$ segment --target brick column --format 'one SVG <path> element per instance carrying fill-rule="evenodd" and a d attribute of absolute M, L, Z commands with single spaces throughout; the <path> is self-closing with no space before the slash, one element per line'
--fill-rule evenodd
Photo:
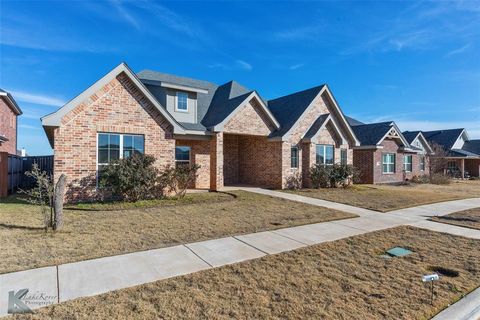
<path fill-rule="evenodd" d="M 223 132 L 220 132 L 215 134 L 215 135 L 211 141 L 210 156 L 210 188 L 216 191 L 221 189 L 224 185 L 224 174 L 223 169 L 224 161 L 223 138 Z"/>

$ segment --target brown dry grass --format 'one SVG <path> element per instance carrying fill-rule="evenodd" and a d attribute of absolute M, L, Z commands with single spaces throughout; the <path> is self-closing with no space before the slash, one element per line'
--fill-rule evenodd
<path fill-rule="evenodd" d="M 350 188 L 322 189 L 304 189 L 296 191 L 289 191 L 300 195 L 332 201 L 383 212 L 425 204 L 460 199 L 475 197 L 480 197 L 480 181 L 456 181 L 446 185 L 421 184 L 399 185 L 356 185 Z"/>
<path fill-rule="evenodd" d="M 433 221 L 449 224 L 476 229 L 480 230 L 480 207 L 453 213 L 448 215 L 442 216 L 437 216 L 430 219 Z"/>
<path fill-rule="evenodd" d="M 462 296 L 480 285 L 480 241 L 411 227 L 398 227 L 266 257 L 259 259 L 113 292 L 94 297 L 84 298 L 41 309 L 33 316 L 17 316 L 21 318 L 48 319 L 206 319 L 422 319 L 429 318 Z M 429 287 L 420 280 L 422 275 L 431 273 L 430 266 L 441 266 L 459 271 L 459 276 L 452 278 L 442 276 L 435 286 L 437 296 L 432 306 L 429 301 Z M 400 258 L 383 259 L 379 255 L 393 246 L 401 246 L 414 250 L 413 254 Z"/>
<path fill-rule="evenodd" d="M 231 194 L 221 193 L 204 193 L 192 194 L 183 199 L 176 201 L 168 200 L 157 203 L 158 207 L 148 208 L 137 208 L 130 210 L 111 211 L 112 204 L 106 204 L 107 211 L 90 211 L 92 206 L 83 206 L 81 210 L 65 210 L 65 225 L 62 231 L 45 233 L 42 229 L 42 218 L 36 207 L 19 202 L 12 198 L 0 204 L 0 273 L 8 272 L 126 253 L 233 235 L 354 217 L 354 215 L 329 209 L 247 192 L 238 191 Z"/>

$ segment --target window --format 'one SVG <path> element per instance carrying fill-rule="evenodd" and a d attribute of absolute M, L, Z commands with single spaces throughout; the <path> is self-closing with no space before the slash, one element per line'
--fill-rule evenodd
<path fill-rule="evenodd" d="M 341 149 L 340 158 L 341 158 L 340 161 L 342 165 L 347 165 L 347 149 Z"/>
<path fill-rule="evenodd" d="M 404 155 L 404 171 L 407 172 L 411 172 L 412 170 L 412 155 Z"/>
<path fill-rule="evenodd" d="M 298 168 L 298 147 L 292 147 L 291 150 L 291 167 L 294 168 Z"/>
<path fill-rule="evenodd" d="M 425 170 L 425 156 L 421 155 L 420 158 L 420 170 L 423 171 Z"/>
<path fill-rule="evenodd" d="M 189 165 L 190 163 L 190 155 L 191 147 L 185 146 L 177 146 L 175 149 L 175 157 L 176 165 Z"/>
<path fill-rule="evenodd" d="M 316 163 L 318 164 L 329 165 L 333 165 L 334 163 L 334 146 L 332 145 L 323 145 L 320 144 L 316 145 Z"/>
<path fill-rule="evenodd" d="M 456 170 L 457 168 L 457 166 L 456 161 L 448 161 L 447 164 L 447 169 L 450 170 Z"/>
<path fill-rule="evenodd" d="M 97 162 L 98 171 L 100 171 L 112 161 L 123 158 L 126 158 L 136 153 L 144 154 L 144 136 L 140 135 L 115 134 L 107 133 L 98 133 L 98 139 Z"/>
<path fill-rule="evenodd" d="M 188 94 L 184 92 L 177 92 L 176 96 L 177 100 L 177 102 L 176 107 L 177 111 L 188 111 Z"/>
<path fill-rule="evenodd" d="M 393 153 L 386 153 L 382 154 L 382 172 L 387 174 L 394 173 L 395 171 L 395 154 Z"/>

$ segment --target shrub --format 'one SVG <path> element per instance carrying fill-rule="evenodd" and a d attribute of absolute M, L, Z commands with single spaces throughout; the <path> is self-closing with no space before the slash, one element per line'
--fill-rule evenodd
<path fill-rule="evenodd" d="M 435 184 L 449 184 L 451 180 L 449 176 L 442 174 L 444 173 L 432 173 L 434 174 L 430 174 L 430 183 Z"/>
<path fill-rule="evenodd" d="M 197 176 L 197 173 L 200 167 L 199 165 L 196 164 L 192 165 L 181 165 L 176 167 L 168 166 L 163 170 L 159 178 L 159 181 L 168 188 L 168 192 L 173 192 L 181 198 L 185 196 L 187 188 L 193 185 Z"/>
<path fill-rule="evenodd" d="M 345 188 L 349 186 L 353 183 L 358 183 L 360 179 L 360 171 L 352 165 L 345 165 L 335 164 L 331 166 L 320 165 L 316 164 L 310 170 L 310 176 L 313 188 L 325 188 L 330 187 L 335 188 L 340 186 Z"/>
<path fill-rule="evenodd" d="M 292 190 L 297 190 L 302 188 L 302 179 L 301 175 L 298 171 L 296 172 L 286 178 L 286 182 L 285 184 L 287 189 Z"/>
<path fill-rule="evenodd" d="M 155 198 L 163 196 L 163 192 L 164 186 L 158 181 L 158 170 L 154 167 L 155 159 L 153 156 L 141 154 L 135 154 L 130 157 L 114 161 L 103 169 L 100 173 L 99 185 L 104 188 L 111 190 L 113 196 L 128 201 L 134 202 L 141 200 Z"/>
<path fill-rule="evenodd" d="M 419 175 L 421 176 L 416 175 L 411 178 L 411 182 L 414 183 L 421 184 L 430 183 L 430 176 L 428 175 Z"/>
<path fill-rule="evenodd" d="M 325 188 L 329 187 L 330 183 L 330 176 L 331 166 L 327 166 L 316 164 L 310 168 L 310 177 L 313 189 L 314 188 Z"/>

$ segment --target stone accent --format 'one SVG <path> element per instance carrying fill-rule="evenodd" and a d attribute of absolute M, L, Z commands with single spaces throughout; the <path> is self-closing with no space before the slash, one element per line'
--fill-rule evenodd
<path fill-rule="evenodd" d="M 157 160 L 156 164 L 159 168 L 174 164 L 174 153 L 175 141 L 172 134 L 172 127 L 129 79 L 126 75 L 122 73 L 66 115 L 62 120 L 62 126 L 56 129 L 54 133 L 55 144 L 54 157 L 54 174 L 56 180 L 62 174 L 66 174 L 69 184 L 66 201 L 91 200 L 99 196 L 96 187 L 97 132 L 136 134 L 143 134 L 145 139 L 145 153 L 155 156 Z"/>
<path fill-rule="evenodd" d="M 193 188 L 204 189 L 210 189 L 210 154 L 211 140 L 176 140 L 176 146 L 189 146 L 191 149 L 191 164 L 195 164 L 200 165 L 200 169 L 197 173 L 197 177 L 194 184 Z"/>
<path fill-rule="evenodd" d="M 0 142 L 0 152 L 6 152 L 10 154 L 16 154 L 17 150 L 17 116 L 6 102 L 0 97 L 0 135 L 4 136 L 9 140 L 5 142 Z"/>

